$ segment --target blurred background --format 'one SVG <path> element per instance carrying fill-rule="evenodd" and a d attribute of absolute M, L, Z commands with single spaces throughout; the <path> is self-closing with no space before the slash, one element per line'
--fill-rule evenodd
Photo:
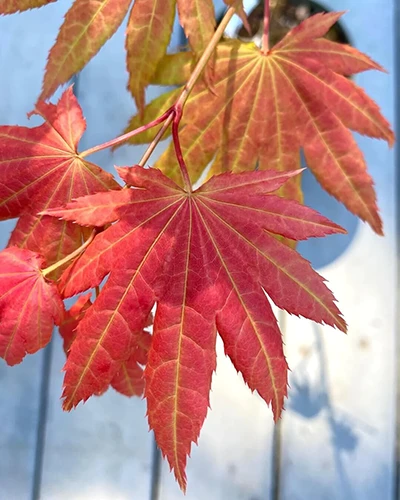
<path fill-rule="evenodd" d="M 375 182 L 386 235 L 381 239 L 321 190 L 310 173 L 304 173 L 305 202 L 346 228 L 350 234 L 302 243 L 298 248 L 328 280 L 349 325 L 349 335 L 277 312 L 285 339 L 285 351 L 290 367 L 290 390 L 282 420 L 274 427 L 271 411 L 259 397 L 249 391 L 218 344 L 217 374 L 213 378 L 211 410 L 188 465 L 188 500 L 393 500 L 399 498 L 398 408 L 396 387 L 399 371 L 398 329 L 397 216 L 396 164 L 400 155 L 382 142 L 357 136 Z M 95 397 L 69 414 L 62 412 L 60 401 L 64 355 L 58 333 L 45 351 L 26 357 L 22 364 L 10 369 L 0 359 L 0 500 L 174 500 L 183 498 L 166 463 L 161 461 L 145 418 L 145 402 L 139 399 L 127 399 L 111 390 L 99 398 Z M 390 74 L 371 72 L 356 76 L 356 81 L 377 101 L 386 117 L 394 125 L 400 116 L 400 108 L 396 98 L 400 60 L 400 4 L 394 0 L 323 0 L 322 4 L 303 0 L 288 0 L 272 27 L 277 38 L 308 15 L 321 10 L 349 10 L 329 36 L 350 43 L 382 64 Z M 0 124 L 35 125 L 41 121 L 36 118 L 26 120 L 40 91 L 45 60 L 71 1 L 67 0 L 18 15 L 0 17 Z M 79 146 L 83 150 L 120 134 L 136 108 L 126 89 L 127 77 L 124 48 L 124 25 L 75 79 L 75 90 L 87 121 L 87 131 Z M 90 159 L 112 172 L 114 165 L 134 165 L 145 148 L 125 146 L 114 152 L 102 151 Z M 252 38 L 257 42 L 263 17 L 257 0 L 244 1 L 246 11 L 251 14 Z M 227 28 L 227 35 L 249 38 L 236 18 Z M 178 23 L 171 42 L 171 51 L 186 44 Z M 5 247 L 13 222 L 0 224 L 0 244 Z M 215 0 L 217 13 L 223 14 L 223 0 Z M 162 90 L 150 87 L 149 100 Z"/>

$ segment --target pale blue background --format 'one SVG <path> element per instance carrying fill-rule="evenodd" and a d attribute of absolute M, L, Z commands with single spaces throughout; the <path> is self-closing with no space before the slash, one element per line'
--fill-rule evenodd
<path fill-rule="evenodd" d="M 0 361 L 0 500 L 70 500 L 149 500 L 165 500 L 183 498 L 164 464 L 160 467 L 144 417 L 146 404 L 138 399 L 128 400 L 112 392 L 91 401 L 71 414 L 61 413 L 59 398 L 61 392 L 63 355 L 58 337 L 45 352 L 27 357 L 21 365 L 10 369 Z M 396 498 L 397 471 L 396 450 L 396 366 L 395 356 L 397 324 L 392 322 L 388 333 L 393 342 L 393 358 L 387 358 L 388 380 L 384 390 L 390 392 L 390 405 L 376 400 L 375 405 L 386 404 L 382 426 L 388 430 L 386 439 L 379 439 L 379 457 L 374 453 L 357 454 L 357 448 L 366 436 L 379 431 L 369 424 L 368 415 L 347 415 L 346 409 L 338 408 L 330 392 L 335 382 L 327 372 L 327 353 L 319 332 L 315 330 L 316 384 L 309 383 L 307 369 L 299 362 L 291 380 L 291 394 L 287 404 L 287 415 L 313 426 L 314 419 L 323 414 L 330 434 L 320 458 L 322 465 L 326 455 L 334 457 L 332 470 L 309 471 L 306 464 L 311 462 L 307 446 L 297 447 L 295 438 L 283 427 L 272 430 L 269 415 L 265 420 L 267 439 L 260 437 L 260 454 L 245 454 L 246 440 L 241 436 L 235 457 L 226 446 L 242 429 L 230 431 L 228 423 L 244 410 L 238 402 L 222 417 L 221 429 L 227 432 L 207 433 L 189 464 L 188 500 L 335 500 L 392 500 Z M 0 18 L 0 124 L 29 124 L 26 116 L 38 96 L 47 53 L 54 40 L 64 14 L 70 3 L 60 1 L 39 10 Z M 88 122 L 88 131 L 81 143 L 81 149 L 106 141 L 121 131 L 134 111 L 134 104 L 125 89 L 127 80 L 123 49 L 125 24 L 78 77 L 76 92 Z M 353 43 L 388 69 L 389 75 L 361 75 L 357 79 L 379 103 L 386 117 L 393 123 L 395 119 L 395 77 L 398 66 L 395 49 L 398 45 L 400 14 L 394 0 L 331 0 L 325 4 L 332 8 L 350 11 L 343 23 Z M 361 230 L 359 222 L 318 187 L 311 174 L 305 173 L 304 180 L 306 202 L 348 229 L 351 236 L 310 241 L 299 246 L 303 254 L 324 272 L 324 267 L 344 258 L 355 237 Z M 394 183 L 395 154 L 381 142 L 358 138 L 375 181 L 387 235 L 388 251 L 376 258 L 396 262 L 396 207 Z M 144 149 L 124 147 L 113 153 L 105 150 L 92 159 L 111 171 L 113 165 L 133 165 Z M 263 428 L 264 416 L 254 424 L 255 416 L 250 414 L 246 431 L 249 437 Z M 389 303 L 398 292 L 391 281 L 388 289 L 365 290 L 365 293 L 386 294 Z M 12 223 L 2 223 L 0 231 L 1 245 L 6 244 Z M 373 484 L 356 480 L 361 469 L 373 476 Z M 181 30 L 176 26 L 172 45 L 181 43 Z M 257 470 L 256 479 L 249 480 L 252 470 Z M 325 439 L 311 434 L 310 440 Z M 151 89 L 148 96 L 155 95 L 156 90 Z M 39 123 L 34 117 L 29 125 Z M 352 270 L 348 269 L 350 287 Z M 215 415 L 220 410 L 213 405 Z M 364 373 L 368 377 L 368 363 Z"/>

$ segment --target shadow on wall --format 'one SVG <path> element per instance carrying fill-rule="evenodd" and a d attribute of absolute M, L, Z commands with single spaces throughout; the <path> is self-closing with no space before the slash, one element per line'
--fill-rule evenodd
<path fill-rule="evenodd" d="M 347 500 L 355 498 L 353 490 L 352 472 L 346 466 L 344 455 L 353 453 L 357 448 L 364 434 L 374 434 L 374 429 L 362 421 L 335 408 L 330 395 L 330 386 L 324 342 L 324 335 L 321 326 L 314 324 L 313 329 L 315 342 L 312 356 L 317 357 L 317 368 L 315 376 L 310 376 L 308 368 L 310 357 L 304 358 L 291 374 L 289 382 L 291 387 L 290 397 L 288 401 L 288 411 L 293 412 L 307 419 L 312 419 L 319 416 L 322 411 L 326 416 L 330 434 L 330 442 L 333 455 L 334 473 L 340 488 Z M 377 477 L 371 483 L 372 489 L 379 490 L 381 481 L 385 484 L 387 479 L 388 470 Z M 368 498 L 380 498 L 372 496 Z"/>

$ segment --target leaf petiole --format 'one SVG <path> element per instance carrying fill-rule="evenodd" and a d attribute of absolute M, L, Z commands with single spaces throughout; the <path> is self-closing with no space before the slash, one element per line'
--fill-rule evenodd
<path fill-rule="evenodd" d="M 143 167 L 147 162 L 157 145 L 160 141 L 174 118 L 174 107 L 170 108 L 168 117 L 165 121 L 163 125 L 147 148 L 145 152 L 142 157 L 138 163 L 138 165 Z"/>
<path fill-rule="evenodd" d="M 160 141 L 171 123 L 174 123 L 175 134 L 174 143 L 177 144 L 178 132 L 178 128 L 184 105 L 190 94 L 194 86 L 204 69 L 224 32 L 227 25 L 237 10 L 234 6 L 228 9 L 222 20 L 209 43 L 194 69 L 188 81 L 182 91 L 176 103 L 158 118 L 143 126 L 104 143 L 86 150 L 78 155 L 82 158 L 97 152 L 120 144 L 139 134 L 164 122 L 163 126 L 159 130 L 152 141 L 149 145 L 138 164 L 143 167 L 147 162 L 157 145 Z M 178 159 L 182 172 L 185 183 L 191 192 L 190 181 L 186 166 L 184 163 L 181 151 L 179 145 L 180 157 Z"/>
<path fill-rule="evenodd" d="M 217 28 L 214 34 L 195 67 L 188 81 L 184 87 L 180 96 L 179 97 L 175 106 L 179 109 L 183 110 L 184 105 L 190 94 L 194 86 L 204 69 L 214 51 L 224 32 L 229 22 L 237 11 L 236 6 L 233 6 L 228 8 L 223 18 Z"/>
<path fill-rule="evenodd" d="M 264 0 L 264 11 L 263 28 L 262 49 L 263 54 L 267 54 L 269 50 L 269 34 L 270 12 L 270 0 Z"/>
<path fill-rule="evenodd" d="M 175 113 L 174 118 L 172 124 L 172 134 L 175 152 L 181 171 L 185 186 L 190 194 L 192 191 L 192 186 L 190 178 L 186 164 L 184 160 L 179 138 L 179 123 L 181 119 L 182 114 L 182 110 Z"/>
<path fill-rule="evenodd" d="M 134 130 L 122 135 L 115 138 L 102 144 L 95 146 L 80 153 L 79 154 L 80 157 L 83 158 L 89 155 L 108 148 L 115 146 L 124 142 L 137 135 L 166 121 L 173 111 L 173 107 L 170 108 L 164 113 L 161 116 L 145 125 L 141 126 Z"/>
<path fill-rule="evenodd" d="M 166 112 L 169 116 L 166 119 L 163 126 L 157 133 L 153 140 L 149 145 L 138 164 L 141 166 L 145 165 L 171 123 L 174 143 L 178 161 L 181 169 L 184 182 L 190 193 L 192 189 L 189 175 L 185 164 L 180 146 L 179 137 L 179 124 L 183 111 L 184 106 L 195 84 L 199 78 L 210 58 L 223 34 L 228 24 L 236 12 L 236 6 L 229 7 L 214 34 L 206 48 L 195 67 L 188 81 L 184 87 L 175 105 Z"/>
<path fill-rule="evenodd" d="M 93 230 L 88 239 L 78 248 L 62 259 L 49 266 L 41 271 L 42 275 L 45 277 L 57 269 L 75 258 L 81 254 L 90 244 L 93 240 L 95 236 L 98 232 L 98 229 L 93 229 Z"/>

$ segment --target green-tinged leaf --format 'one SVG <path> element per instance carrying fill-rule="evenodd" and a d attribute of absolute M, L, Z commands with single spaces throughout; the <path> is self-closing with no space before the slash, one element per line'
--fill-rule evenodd
<path fill-rule="evenodd" d="M 131 4 L 131 0 L 76 0 L 67 13 L 63 24 L 60 29 L 56 42 L 50 51 L 44 77 L 42 91 L 39 99 L 44 100 L 51 96 L 59 86 L 65 83 L 76 73 L 81 70 L 115 32 L 122 22 Z"/>
<path fill-rule="evenodd" d="M 172 86 L 173 85 L 182 85 L 187 82 L 194 67 L 195 59 L 193 52 L 189 51 L 184 51 L 171 54 L 167 54 L 162 58 L 158 64 L 155 72 L 151 79 L 151 84 L 158 85 Z"/>
<path fill-rule="evenodd" d="M 213 1 L 211 0 L 177 0 L 178 13 L 180 22 L 189 41 L 189 44 L 193 51 L 198 56 L 200 56 L 213 36 L 215 29 L 216 22 Z"/>
<path fill-rule="evenodd" d="M 136 0 L 131 11 L 129 19 L 126 37 L 127 65 L 129 76 L 128 88 L 134 98 L 139 111 L 143 112 L 145 104 L 145 88 L 150 83 L 152 78 L 156 71 L 158 64 L 165 54 L 170 39 L 175 13 L 175 0 Z"/>

